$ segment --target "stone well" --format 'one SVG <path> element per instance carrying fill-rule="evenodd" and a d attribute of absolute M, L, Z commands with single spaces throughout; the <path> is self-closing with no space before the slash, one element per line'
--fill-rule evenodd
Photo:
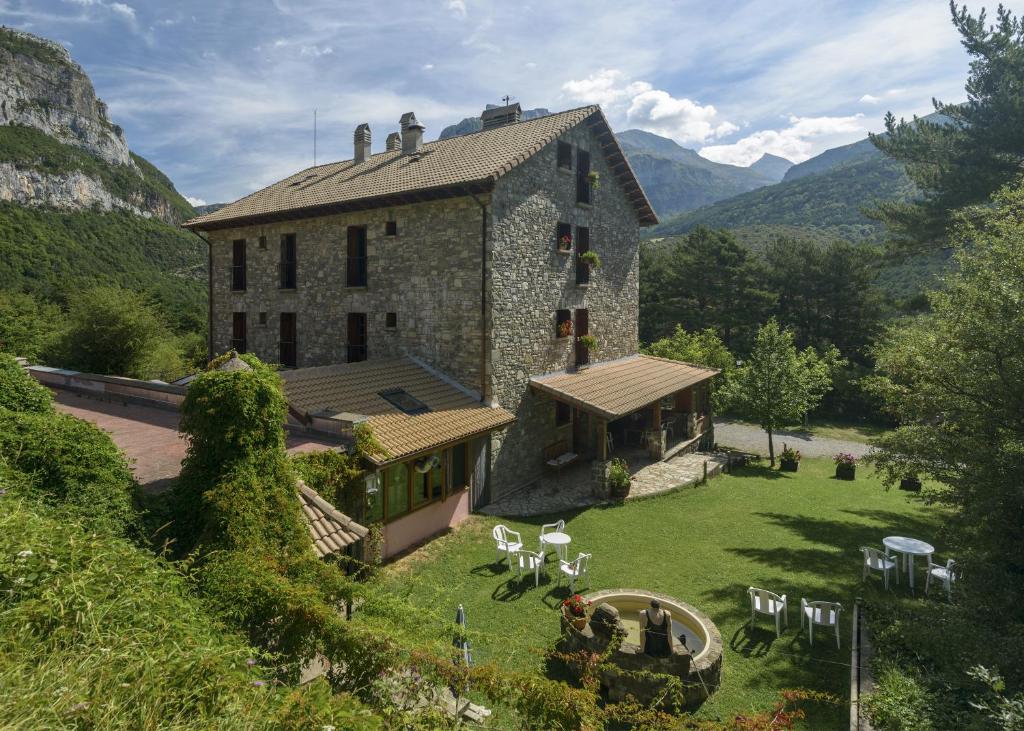
<path fill-rule="evenodd" d="M 631 696 L 643 704 L 657 703 L 671 710 L 680 710 L 678 700 L 664 698 L 669 675 L 682 680 L 683 691 L 682 706 L 691 707 L 702 703 L 720 684 L 723 659 L 723 646 L 721 636 L 715 624 L 700 610 L 671 596 L 633 589 L 614 589 L 584 595 L 593 605 L 589 625 L 578 631 L 562 616 L 562 636 L 555 647 L 560 653 L 585 651 L 603 655 L 619 633 L 625 638 L 600 670 L 600 680 L 602 691 L 610 702 L 620 702 Z M 672 615 L 674 636 L 685 635 L 687 647 L 676 641 L 672 656 L 656 658 L 643 654 L 638 643 L 639 611 L 648 607 L 652 598 L 658 599 L 662 607 Z"/>

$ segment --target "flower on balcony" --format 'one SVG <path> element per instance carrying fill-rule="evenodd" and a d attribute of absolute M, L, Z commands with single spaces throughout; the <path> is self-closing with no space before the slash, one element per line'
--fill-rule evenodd
<path fill-rule="evenodd" d="M 573 330 L 573 324 L 571 320 L 565 320 L 560 323 L 558 327 L 559 337 L 568 337 L 572 334 Z"/>
<path fill-rule="evenodd" d="M 572 246 L 572 238 L 571 234 L 564 234 L 559 240 L 559 248 L 564 251 L 570 250 Z"/>

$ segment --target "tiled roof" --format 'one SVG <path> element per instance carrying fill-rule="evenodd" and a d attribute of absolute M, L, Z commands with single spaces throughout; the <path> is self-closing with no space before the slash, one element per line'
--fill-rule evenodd
<path fill-rule="evenodd" d="M 420 154 L 409 155 L 396 151 L 377 153 L 358 166 L 349 160 L 311 167 L 213 212 L 190 220 L 183 225 L 192 229 L 207 230 L 271 220 L 306 217 L 356 209 L 372 208 L 433 198 L 484 192 L 499 178 L 526 160 L 567 130 L 585 121 L 594 129 L 615 173 L 625 187 L 643 226 L 657 223 L 654 212 L 598 106 L 588 106 L 478 132 L 425 143 Z"/>
<path fill-rule="evenodd" d="M 504 409 L 487 407 L 450 381 L 409 358 L 396 358 L 282 371 L 285 394 L 291 408 L 305 415 L 345 414 L 349 417 L 364 415 L 376 438 L 391 455 L 386 461 L 392 461 L 502 427 L 514 421 L 514 416 Z M 379 394 L 390 389 L 401 389 L 428 407 L 427 413 L 406 414 Z"/>
<path fill-rule="evenodd" d="M 574 372 L 562 372 L 531 378 L 530 383 L 534 389 L 610 420 L 618 418 L 651 404 L 678 391 L 711 378 L 720 371 L 671 360 L 644 355 L 635 355 L 620 359 L 596 364 Z"/>
<path fill-rule="evenodd" d="M 298 480 L 297 485 L 303 516 L 308 525 L 315 550 L 319 558 L 342 551 L 346 547 L 368 535 L 368 529 L 360 525 L 338 510 L 302 481 Z"/>

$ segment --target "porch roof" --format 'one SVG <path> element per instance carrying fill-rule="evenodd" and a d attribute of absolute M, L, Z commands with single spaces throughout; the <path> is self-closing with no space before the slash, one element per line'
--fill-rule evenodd
<path fill-rule="evenodd" d="M 614 420 L 651 404 L 678 391 L 710 379 L 720 371 L 673 360 L 638 354 L 620 359 L 594 364 L 578 371 L 563 371 L 530 378 L 530 385 L 535 390 L 609 420 Z"/>
<path fill-rule="evenodd" d="M 369 530 L 339 511 L 300 479 L 297 483 L 298 493 L 304 518 L 314 544 L 314 550 L 319 558 L 341 552 L 348 546 L 366 537 Z"/>

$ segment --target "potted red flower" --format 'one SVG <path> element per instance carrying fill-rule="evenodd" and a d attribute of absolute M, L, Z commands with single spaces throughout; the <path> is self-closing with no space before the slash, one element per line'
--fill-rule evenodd
<path fill-rule="evenodd" d="M 572 238 L 571 234 L 564 234 L 559 241 L 559 250 L 563 252 L 567 252 L 571 251 L 572 247 Z"/>
<path fill-rule="evenodd" d="M 565 320 L 560 323 L 558 327 L 559 331 L 559 337 L 569 337 L 573 332 L 573 324 L 571 320 Z"/>
<path fill-rule="evenodd" d="M 580 594 L 575 594 L 562 602 L 562 607 L 563 615 L 566 619 L 575 629 L 580 630 L 584 629 L 589 621 L 588 610 L 591 605 L 591 601 L 584 599 Z"/>
<path fill-rule="evenodd" d="M 846 453 L 838 453 L 833 457 L 836 468 L 835 475 L 837 479 L 846 480 L 855 480 L 856 459 L 852 454 Z"/>
<path fill-rule="evenodd" d="M 780 471 L 797 472 L 801 458 L 801 454 L 798 450 L 791 448 L 784 444 L 784 448 L 781 454 L 780 461 Z"/>

